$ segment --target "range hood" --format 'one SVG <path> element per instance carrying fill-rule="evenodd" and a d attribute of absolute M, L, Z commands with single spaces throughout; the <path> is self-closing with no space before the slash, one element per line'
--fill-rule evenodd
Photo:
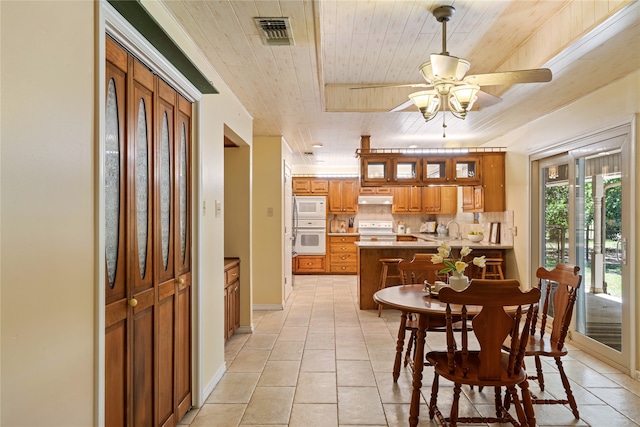
<path fill-rule="evenodd" d="M 393 201 L 393 196 L 373 195 L 367 195 L 363 196 L 358 196 L 358 205 L 391 205 Z"/>

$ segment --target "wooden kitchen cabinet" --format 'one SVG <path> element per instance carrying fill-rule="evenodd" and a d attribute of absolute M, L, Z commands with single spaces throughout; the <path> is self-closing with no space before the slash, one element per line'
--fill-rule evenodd
<path fill-rule="evenodd" d="M 458 185 L 480 185 L 482 176 L 482 156 L 468 156 L 466 157 L 458 157 L 452 158 L 452 166 L 451 170 L 452 176 L 452 183 Z"/>
<path fill-rule="evenodd" d="M 358 183 L 357 179 L 329 179 L 328 212 L 330 214 L 355 214 L 358 210 Z"/>
<path fill-rule="evenodd" d="M 321 179 L 310 177 L 294 177 L 292 181 L 293 189 L 293 193 L 297 195 L 328 195 L 328 179 Z"/>
<path fill-rule="evenodd" d="M 457 211 L 457 186 L 435 186 L 431 187 L 422 187 L 422 210 L 424 213 L 435 214 L 455 214 Z"/>
<path fill-rule="evenodd" d="M 392 169 L 392 181 L 397 184 L 400 183 L 408 185 L 415 185 L 421 183 L 422 170 L 421 172 L 422 160 L 420 157 L 399 157 L 393 159 L 391 163 Z"/>
<path fill-rule="evenodd" d="M 482 178 L 483 184 L 476 186 L 463 186 L 463 211 L 468 212 L 503 212 L 506 208 L 505 197 L 504 158 L 504 153 L 499 153 L 484 155 L 482 165 L 483 165 Z"/>
<path fill-rule="evenodd" d="M 422 181 L 426 184 L 476 185 L 481 184 L 481 176 L 482 156 L 476 156 L 452 157 L 427 157 L 423 159 L 423 176 Z"/>
<path fill-rule="evenodd" d="M 391 182 L 392 175 L 391 168 L 391 160 L 385 156 L 368 156 L 362 158 L 361 167 L 361 175 L 360 182 L 362 186 L 378 186 L 385 185 Z"/>
<path fill-rule="evenodd" d="M 237 258 L 225 258 L 224 267 L 224 280 L 225 284 L 224 293 L 224 307 L 225 329 L 224 334 L 225 342 L 239 328 L 240 324 L 240 260 Z"/>
<path fill-rule="evenodd" d="M 400 214 L 405 213 L 422 213 L 422 187 L 414 186 L 408 187 L 393 187 L 393 196 L 392 213 Z"/>
<path fill-rule="evenodd" d="M 483 212 L 501 212 L 506 210 L 505 193 L 505 152 L 495 152 L 497 153 L 484 154 L 482 162 L 482 168 Z"/>
<path fill-rule="evenodd" d="M 411 242 L 416 241 L 419 239 L 417 237 L 410 235 L 397 235 L 396 237 L 396 241 L 399 242 Z"/>
<path fill-rule="evenodd" d="M 293 261 L 293 265 L 294 273 L 302 274 L 309 273 L 325 273 L 326 271 L 325 265 L 326 259 L 325 255 L 297 255 Z"/>
<path fill-rule="evenodd" d="M 332 273 L 356 274 L 357 270 L 357 248 L 354 242 L 360 239 L 356 236 L 329 236 L 329 271 Z"/>
<path fill-rule="evenodd" d="M 359 194 L 364 195 L 391 195 L 392 193 L 392 188 L 390 187 L 360 187 L 359 190 Z"/>

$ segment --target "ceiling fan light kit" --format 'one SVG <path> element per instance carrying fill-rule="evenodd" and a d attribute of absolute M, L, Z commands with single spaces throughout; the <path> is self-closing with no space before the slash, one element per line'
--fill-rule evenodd
<path fill-rule="evenodd" d="M 433 14 L 437 21 L 442 24 L 442 52 L 438 54 L 430 54 L 430 61 L 420 64 L 419 71 L 428 84 L 423 86 L 433 89 L 413 93 L 408 96 L 420 111 L 427 122 L 432 120 L 440 110 L 448 109 L 456 118 L 464 120 L 478 98 L 478 93 L 481 85 L 494 85 L 551 81 L 551 72 L 547 69 L 512 71 L 480 75 L 465 76 L 470 67 L 470 62 L 464 59 L 449 55 L 446 48 L 446 24 L 454 14 L 455 9 L 452 5 L 440 6 L 433 10 Z M 500 98 L 494 97 L 490 102 L 496 103 Z"/>

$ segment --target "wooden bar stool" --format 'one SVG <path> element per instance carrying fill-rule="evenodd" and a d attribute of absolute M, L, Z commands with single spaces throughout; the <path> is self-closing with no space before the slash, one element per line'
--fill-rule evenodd
<path fill-rule="evenodd" d="M 379 286 L 378 290 L 384 289 L 387 285 L 387 279 L 398 279 L 396 285 L 402 283 L 401 274 L 397 266 L 404 258 L 382 258 L 379 260 L 382 264 L 382 267 L 380 279 Z M 397 274 L 389 274 L 389 266 L 395 266 L 395 270 L 397 271 Z M 381 315 L 382 309 L 382 305 L 378 303 L 378 317 L 382 316 Z"/>
<path fill-rule="evenodd" d="M 481 279 L 495 279 L 504 280 L 504 277 L 502 268 L 503 258 L 487 258 L 485 261 L 485 266 L 482 270 Z"/>

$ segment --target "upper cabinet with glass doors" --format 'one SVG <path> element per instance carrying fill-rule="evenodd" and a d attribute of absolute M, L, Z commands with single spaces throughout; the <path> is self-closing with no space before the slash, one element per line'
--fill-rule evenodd
<path fill-rule="evenodd" d="M 498 155 L 503 156 L 504 152 L 497 151 L 459 154 L 440 153 L 408 156 L 404 153 L 393 152 L 357 153 L 361 158 L 361 187 L 372 187 L 388 185 L 468 185 L 473 186 L 482 184 L 482 160 L 485 155 Z"/>
<path fill-rule="evenodd" d="M 392 166 L 392 178 L 394 183 L 411 184 L 416 184 L 420 182 L 421 178 L 421 163 L 422 159 L 418 157 L 399 157 L 392 160 L 391 164 Z"/>
<path fill-rule="evenodd" d="M 464 157 L 456 157 L 448 158 L 444 157 L 424 158 L 423 163 L 424 167 L 423 174 L 423 182 L 427 184 L 440 184 L 444 183 L 448 184 L 465 185 L 477 185 L 481 183 L 481 156 L 466 156 Z"/>

